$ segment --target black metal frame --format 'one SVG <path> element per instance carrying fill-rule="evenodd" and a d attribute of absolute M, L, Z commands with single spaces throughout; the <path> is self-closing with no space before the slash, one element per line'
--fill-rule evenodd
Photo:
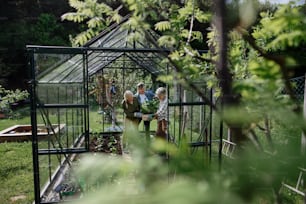
<path fill-rule="evenodd" d="M 139 54 L 148 53 L 157 53 L 168 52 L 168 50 L 160 49 L 130 49 L 108 48 L 97 48 L 85 47 L 79 48 L 39 46 L 27 46 L 31 70 L 31 79 L 30 83 L 31 87 L 31 120 L 33 139 L 32 138 L 33 158 L 34 184 L 35 186 L 35 203 L 49 203 L 47 202 L 41 202 L 40 182 L 39 163 L 39 155 L 65 155 L 65 165 L 69 164 L 69 159 L 67 155 L 84 153 L 89 151 L 89 108 L 88 83 L 89 79 L 88 72 L 88 56 L 94 52 L 122 52 L 128 55 L 130 53 Z M 36 54 L 45 54 L 43 53 L 54 54 L 81 54 L 82 56 L 83 71 L 82 94 L 82 99 L 83 103 L 79 104 L 67 104 L 59 103 L 47 104 L 41 103 L 37 95 L 37 90 L 39 83 L 36 78 L 36 72 L 34 56 Z M 74 145 L 80 144 L 80 139 L 86 145 L 82 148 L 74 146 L 65 148 L 61 146 L 57 148 L 50 149 L 50 144 L 47 149 L 40 149 L 38 145 L 37 118 L 38 110 L 50 110 L 55 108 L 59 112 L 63 109 L 82 109 L 81 117 L 83 121 L 82 124 L 82 132 L 75 141 Z M 175 129 L 177 128 L 174 121 L 173 132 L 169 131 L 169 141 L 172 136 L 180 143 L 181 139 L 181 126 L 183 119 L 183 107 L 191 107 L 191 114 L 190 129 L 191 135 L 189 144 L 193 152 L 200 147 L 204 147 L 204 148 L 208 154 L 209 160 L 211 160 L 212 152 L 213 132 L 212 134 L 213 114 L 212 109 L 207 103 L 193 100 L 189 101 L 184 101 L 180 95 L 178 102 L 169 103 L 169 110 L 172 108 L 179 108 L 179 115 L 174 115 L 173 118 L 178 120 L 179 132 L 177 137 Z M 195 142 L 192 135 L 193 129 L 193 107 L 208 107 L 208 109 L 204 108 L 204 119 L 206 123 L 205 131 L 200 130 L 198 139 Z M 212 102 L 213 94 L 212 90 L 207 89 L 206 92 L 208 97 Z M 162 72 L 165 73 L 169 73 L 169 66 Z M 181 95 L 183 89 L 180 85 L 179 87 Z M 144 70 L 149 71 L 146 67 L 143 67 Z M 61 84 L 52 84 L 56 86 Z M 170 90 L 168 86 L 168 94 Z M 150 73 L 154 75 L 157 73 Z M 194 95 L 191 91 L 192 96 Z"/>
<path fill-rule="evenodd" d="M 51 155 L 56 155 L 60 163 L 59 173 L 62 169 L 63 165 L 70 165 L 69 155 L 83 153 L 89 151 L 90 134 L 89 130 L 90 126 L 89 121 L 89 77 L 103 70 L 109 65 L 123 57 L 122 67 L 113 67 L 113 69 L 122 69 L 123 78 L 125 76 L 127 60 L 136 65 L 135 69 L 142 69 L 151 74 L 154 79 L 159 75 L 164 74 L 169 74 L 171 69 L 170 65 L 163 67 L 159 64 L 166 54 L 170 51 L 166 49 L 154 48 L 138 41 L 133 43 L 128 48 L 128 43 L 120 39 L 112 41 L 113 39 L 122 37 L 126 33 L 118 28 L 120 24 L 111 27 L 110 31 L 103 32 L 96 38 L 89 42 L 83 47 L 42 46 L 28 45 L 27 48 L 31 73 L 31 120 L 33 139 L 32 138 L 33 160 L 34 181 L 35 193 L 35 203 L 56 203 L 54 202 L 42 202 L 40 188 L 39 155 L 48 155 L 50 167 Z M 172 107 L 174 111 L 173 119 L 178 121 L 178 135 L 176 121 L 174 121 L 172 127 L 174 131 L 169 131 L 169 141 L 178 141 L 179 146 L 181 139 L 181 125 L 184 120 L 183 111 L 183 107 L 191 107 L 190 124 L 190 136 L 189 145 L 194 153 L 200 146 L 205 148 L 210 161 L 212 156 L 213 128 L 213 115 L 212 108 L 207 104 L 198 100 L 183 101 L 182 97 L 183 87 L 179 86 L 179 96 L 178 101 L 172 101 L 169 105 L 169 120 Z M 56 110 L 58 115 L 57 123 L 61 124 L 60 114 L 62 110 L 66 110 L 66 117 L 65 122 L 69 120 L 67 109 L 71 111 L 72 120 L 77 120 L 77 127 L 81 126 L 81 130 L 74 132 L 74 128 L 72 128 L 73 142 L 72 147 L 68 146 L 69 140 L 67 135 L 66 148 L 61 145 L 60 138 L 56 138 L 58 143 L 57 147 L 51 148 L 51 145 L 56 146 L 50 138 L 48 142 L 48 148 L 40 148 L 38 137 L 38 121 L 37 117 L 40 112 L 43 116 L 43 120 L 46 126 L 52 127 L 52 123 L 49 118 L 49 112 Z M 76 66 L 71 68 L 68 72 L 64 69 L 59 73 L 55 72 L 55 74 L 65 74 L 65 76 L 61 76 L 55 80 L 52 79 L 40 82 L 36 75 L 37 74 L 35 56 L 38 54 L 58 54 L 69 56 L 50 68 L 46 74 L 54 68 L 62 65 L 74 57 L 79 55 L 74 62 Z M 78 101 L 75 103 L 64 103 L 59 100 L 60 96 L 60 85 L 73 86 L 74 83 L 78 83 L 80 88 L 76 91 L 82 95 L 72 99 Z M 41 101 L 38 95 L 38 88 L 44 84 L 54 86 L 59 86 L 57 90 L 57 102 L 48 103 Z M 206 125 L 199 132 L 199 137 L 194 141 L 193 131 L 194 127 L 193 122 L 194 115 L 193 112 L 196 107 L 201 107 L 199 113 Z M 65 77 L 74 72 L 81 69 L 82 71 L 75 82 L 73 78 L 65 81 Z M 206 95 L 212 102 L 213 94 L 212 89 L 205 89 Z M 57 176 L 57 173 L 51 176 L 51 170 L 49 167 L 49 175 L 50 181 Z M 171 97 L 171 91 L 169 86 L 167 86 L 169 97 Z M 64 155 L 65 159 L 63 163 L 60 155 Z M 102 38 L 105 42 L 101 43 L 98 41 Z M 122 82 L 125 88 L 126 86 L 124 78 Z M 176 112 L 178 106 L 179 112 L 177 117 Z M 50 92 L 46 91 L 47 99 Z M 51 127 L 50 136 L 52 132 L 56 135 Z M 192 98 L 195 94 L 191 90 Z M 66 135 L 70 134 L 68 129 Z M 81 143 L 85 145 L 80 148 Z M 111 47 L 101 47 L 107 45 Z M 156 80 L 152 79 L 152 84 Z M 68 91 L 66 86 L 66 96 Z M 206 51 L 198 51 L 202 53 Z"/>
<path fill-rule="evenodd" d="M 75 48 L 65 47 L 43 46 L 34 46 L 28 45 L 27 49 L 29 57 L 29 62 L 31 73 L 31 79 L 30 83 L 31 89 L 31 119 L 32 131 L 33 167 L 35 191 L 35 203 L 44 203 L 41 202 L 39 162 L 39 155 L 48 155 L 50 160 L 50 155 L 65 155 L 65 161 L 69 162 L 68 154 L 77 154 L 87 152 L 89 151 L 89 118 L 88 83 L 89 79 L 88 72 L 88 57 L 92 52 L 114 53 L 118 52 L 127 53 L 131 52 L 136 53 L 144 53 L 167 52 L 166 50 L 156 49 L 135 49 L 103 48 L 93 48 L 89 47 Z M 35 65 L 34 54 L 78 54 L 83 56 L 82 59 L 83 78 L 82 85 L 82 103 L 73 104 L 68 103 L 64 104 L 59 102 L 57 103 L 45 103 L 41 102 L 38 96 L 38 88 L 40 84 L 36 77 L 37 71 Z M 53 126 L 49 120 L 48 115 L 50 110 L 58 110 L 58 114 L 62 109 L 78 109 L 82 110 L 81 114 L 83 122 L 82 123 L 82 132 L 78 139 L 84 137 L 85 146 L 81 148 L 73 146 L 70 148 L 64 148 L 59 141 L 58 144 L 59 148 L 52 148 L 49 142 L 48 147 L 43 149 L 39 148 L 38 133 L 38 122 L 37 117 L 40 111 L 41 114 L 45 115 L 44 121 L 46 126 Z M 60 85 L 55 83 L 51 83 L 48 85 Z M 50 133 L 54 132 L 51 127 Z M 61 160 L 60 156 L 59 160 Z"/>
<path fill-rule="evenodd" d="M 191 90 L 191 99 L 184 101 L 182 95 L 183 89 L 182 91 L 182 86 L 178 86 L 179 94 L 178 102 L 169 102 L 169 109 L 174 109 L 174 111 L 169 111 L 174 113 L 173 117 L 174 121 L 178 120 L 178 132 L 174 122 L 173 126 L 174 126 L 172 131 L 170 131 L 170 136 L 174 135 L 175 140 L 177 140 L 177 145 L 180 146 L 180 142 L 182 141 L 182 137 L 184 134 L 182 129 L 182 125 L 186 119 L 184 115 L 184 108 L 190 109 L 190 112 L 188 116 L 187 123 L 190 123 L 188 128 L 189 132 L 188 144 L 191 149 L 191 153 L 194 153 L 198 148 L 203 147 L 208 155 L 209 161 L 211 161 L 212 155 L 212 142 L 220 142 L 213 139 L 213 131 L 212 133 L 213 125 L 212 127 L 213 121 L 213 114 L 212 107 L 207 103 L 202 101 L 194 100 L 193 98 L 194 94 Z M 212 101 L 213 97 L 213 93 L 212 89 L 205 88 L 204 92 L 205 92 L 207 97 Z M 194 131 L 194 121 L 198 121 L 196 117 L 200 117 L 199 123 L 202 122 L 201 126 L 200 126 L 198 131 Z M 179 113 L 177 118 L 175 111 L 177 107 Z M 193 133 L 199 133 L 197 138 L 193 136 Z M 199 108 L 196 111 L 195 108 Z M 195 112 L 198 114 L 196 116 Z"/>
<path fill-rule="evenodd" d="M 68 154 L 81 153 L 88 151 L 89 143 L 89 125 L 88 116 L 89 112 L 88 105 L 88 95 L 87 58 L 87 51 L 81 50 L 74 52 L 76 50 L 70 50 L 71 52 L 82 54 L 83 58 L 83 85 L 82 104 L 63 104 L 59 103 L 48 104 L 42 103 L 39 99 L 37 91 L 39 83 L 36 78 L 36 72 L 35 65 L 34 54 L 38 53 L 42 53 L 47 50 L 42 51 L 34 47 L 28 46 L 27 49 L 28 50 L 31 72 L 31 79 L 30 83 L 31 89 L 30 93 L 31 97 L 31 114 L 32 136 L 33 164 L 34 179 L 35 191 L 35 203 L 41 203 L 40 190 L 39 155 L 48 155 L 50 161 L 50 155 L 57 155 L 60 162 L 62 160 L 60 155 L 64 155 L 66 159 L 65 161 L 68 162 Z M 74 146 L 70 148 L 64 148 L 59 140 L 61 139 L 57 137 L 57 142 L 58 148 L 55 148 L 54 142 L 52 142 L 53 148 L 51 148 L 50 143 L 51 139 L 48 140 L 48 149 L 40 149 L 38 143 L 39 145 L 38 136 L 38 123 L 37 116 L 40 112 L 43 116 L 43 120 L 48 130 L 49 137 L 53 134 L 54 137 L 57 133 L 54 132 L 53 125 L 48 117 L 49 110 L 54 109 L 59 110 L 67 108 L 76 109 L 80 109 L 82 110 L 81 114 L 84 121 L 82 123 L 84 127 L 82 133 L 78 138 L 85 137 L 85 148 L 78 148 Z M 53 50 L 51 48 L 51 53 Z"/>

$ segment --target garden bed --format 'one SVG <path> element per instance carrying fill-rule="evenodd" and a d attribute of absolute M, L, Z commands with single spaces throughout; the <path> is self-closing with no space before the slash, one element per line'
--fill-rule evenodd
<path fill-rule="evenodd" d="M 64 160 L 54 173 L 52 176 L 52 181 L 47 183 L 42 191 L 41 197 L 43 202 L 56 202 L 69 201 L 80 198 L 82 195 L 82 193 L 86 191 L 86 180 L 82 178 L 77 178 L 70 172 L 74 171 L 69 167 L 77 168 L 78 162 L 78 154 L 72 154 L 67 158 L 71 162 Z M 104 132 L 100 133 L 91 133 L 90 138 L 89 153 L 101 153 L 122 155 L 121 138 L 122 132 Z M 75 141 L 75 147 L 81 146 L 84 142 L 84 136 Z M 68 163 L 71 163 L 70 167 Z"/>
<path fill-rule="evenodd" d="M 28 141 L 32 140 L 32 126 L 30 125 L 15 125 L 1 131 L 0 132 L 0 142 L 13 142 L 24 141 Z M 39 140 L 46 139 L 48 136 L 56 134 L 64 130 L 65 126 L 65 124 L 62 124 L 58 125 L 53 125 L 52 129 L 55 131 L 48 131 L 45 125 L 38 125 L 37 132 L 38 138 Z"/>
<path fill-rule="evenodd" d="M 121 132 L 105 132 L 101 133 L 92 133 L 91 136 L 90 144 L 89 148 L 90 152 L 94 152 L 111 153 L 122 155 L 122 151 L 121 140 L 120 138 L 122 134 Z"/>

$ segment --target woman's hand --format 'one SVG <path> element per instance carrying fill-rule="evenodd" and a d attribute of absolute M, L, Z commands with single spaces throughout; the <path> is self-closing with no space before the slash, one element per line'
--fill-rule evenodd
<path fill-rule="evenodd" d="M 140 112 L 134 112 L 134 117 L 138 118 L 142 118 L 143 114 Z"/>
<path fill-rule="evenodd" d="M 153 113 L 153 119 L 158 119 L 158 116 L 156 112 L 154 115 Z"/>

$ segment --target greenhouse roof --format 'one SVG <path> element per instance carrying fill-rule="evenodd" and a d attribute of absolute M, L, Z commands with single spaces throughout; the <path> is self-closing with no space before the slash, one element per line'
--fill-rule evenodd
<path fill-rule="evenodd" d="M 164 73 L 166 68 L 160 63 L 164 58 L 161 53 L 167 51 L 164 49 L 156 49 L 153 44 L 143 37 L 136 40 L 135 39 L 131 40 L 130 36 L 130 31 L 123 25 L 130 18 L 126 17 L 120 23 L 112 25 L 103 31 L 97 36 L 91 40 L 82 47 L 74 48 L 60 47 L 28 46 L 28 49 L 32 49 L 38 53 L 50 52 L 60 54 L 61 52 L 66 54 L 70 53 L 70 55 L 63 58 L 57 63 L 49 67 L 39 74 L 38 73 L 37 80 L 41 83 L 68 83 L 83 82 L 83 70 L 84 62 L 87 62 L 88 75 L 91 76 L 108 67 L 115 63 L 123 69 L 126 68 L 124 63 L 119 63 L 128 60 L 129 64 L 133 63 L 135 67 L 142 69 L 154 75 L 158 75 Z M 149 31 L 150 39 L 157 40 L 158 36 L 154 31 Z M 85 59 L 83 53 L 87 53 L 86 58 Z"/>

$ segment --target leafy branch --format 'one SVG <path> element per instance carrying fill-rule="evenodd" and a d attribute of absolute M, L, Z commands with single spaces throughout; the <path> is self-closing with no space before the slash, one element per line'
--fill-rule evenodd
<path fill-rule="evenodd" d="M 182 85 L 183 84 L 184 84 L 192 90 L 201 97 L 202 100 L 212 107 L 213 110 L 217 112 L 218 110 L 218 109 L 214 103 L 208 98 L 206 97 L 205 93 L 201 91 L 199 87 L 197 86 L 182 73 L 184 73 L 182 68 L 170 57 L 168 52 L 160 52 L 162 53 L 164 57 L 168 59 L 170 63 L 173 67 L 176 72 L 181 74 L 180 76 L 183 81 Z M 149 33 L 145 30 L 144 31 L 147 40 L 148 39 L 156 48 L 161 49 L 162 49 L 156 42 Z"/>
<path fill-rule="evenodd" d="M 286 66 L 286 61 L 284 57 L 285 56 L 281 56 L 273 55 L 265 51 L 260 47 L 256 44 L 256 40 L 244 29 L 240 27 L 237 27 L 236 29 L 242 36 L 244 40 L 250 44 L 252 48 L 256 50 L 259 54 L 261 56 L 268 60 L 274 61 L 275 63 L 279 65 L 282 75 L 282 77 L 284 81 L 285 88 L 290 97 L 295 103 L 296 107 L 295 106 L 294 111 L 298 113 L 301 111 L 301 107 L 300 106 L 297 102 L 298 101 L 296 96 L 294 93 L 294 91 L 289 79 L 289 75 L 288 70 Z"/>
<path fill-rule="evenodd" d="M 100 3 L 96 0 L 87 0 L 83 1 L 79 0 L 69 0 L 69 5 L 77 11 L 71 12 L 66 13 L 61 16 L 62 20 L 66 20 L 78 23 L 86 23 L 87 29 L 71 39 L 73 45 L 84 45 L 87 41 L 95 36 L 108 26 L 113 22 L 119 22 L 122 17 L 120 16 L 118 11 L 123 7 L 119 6 L 116 10 L 104 3 Z"/>

